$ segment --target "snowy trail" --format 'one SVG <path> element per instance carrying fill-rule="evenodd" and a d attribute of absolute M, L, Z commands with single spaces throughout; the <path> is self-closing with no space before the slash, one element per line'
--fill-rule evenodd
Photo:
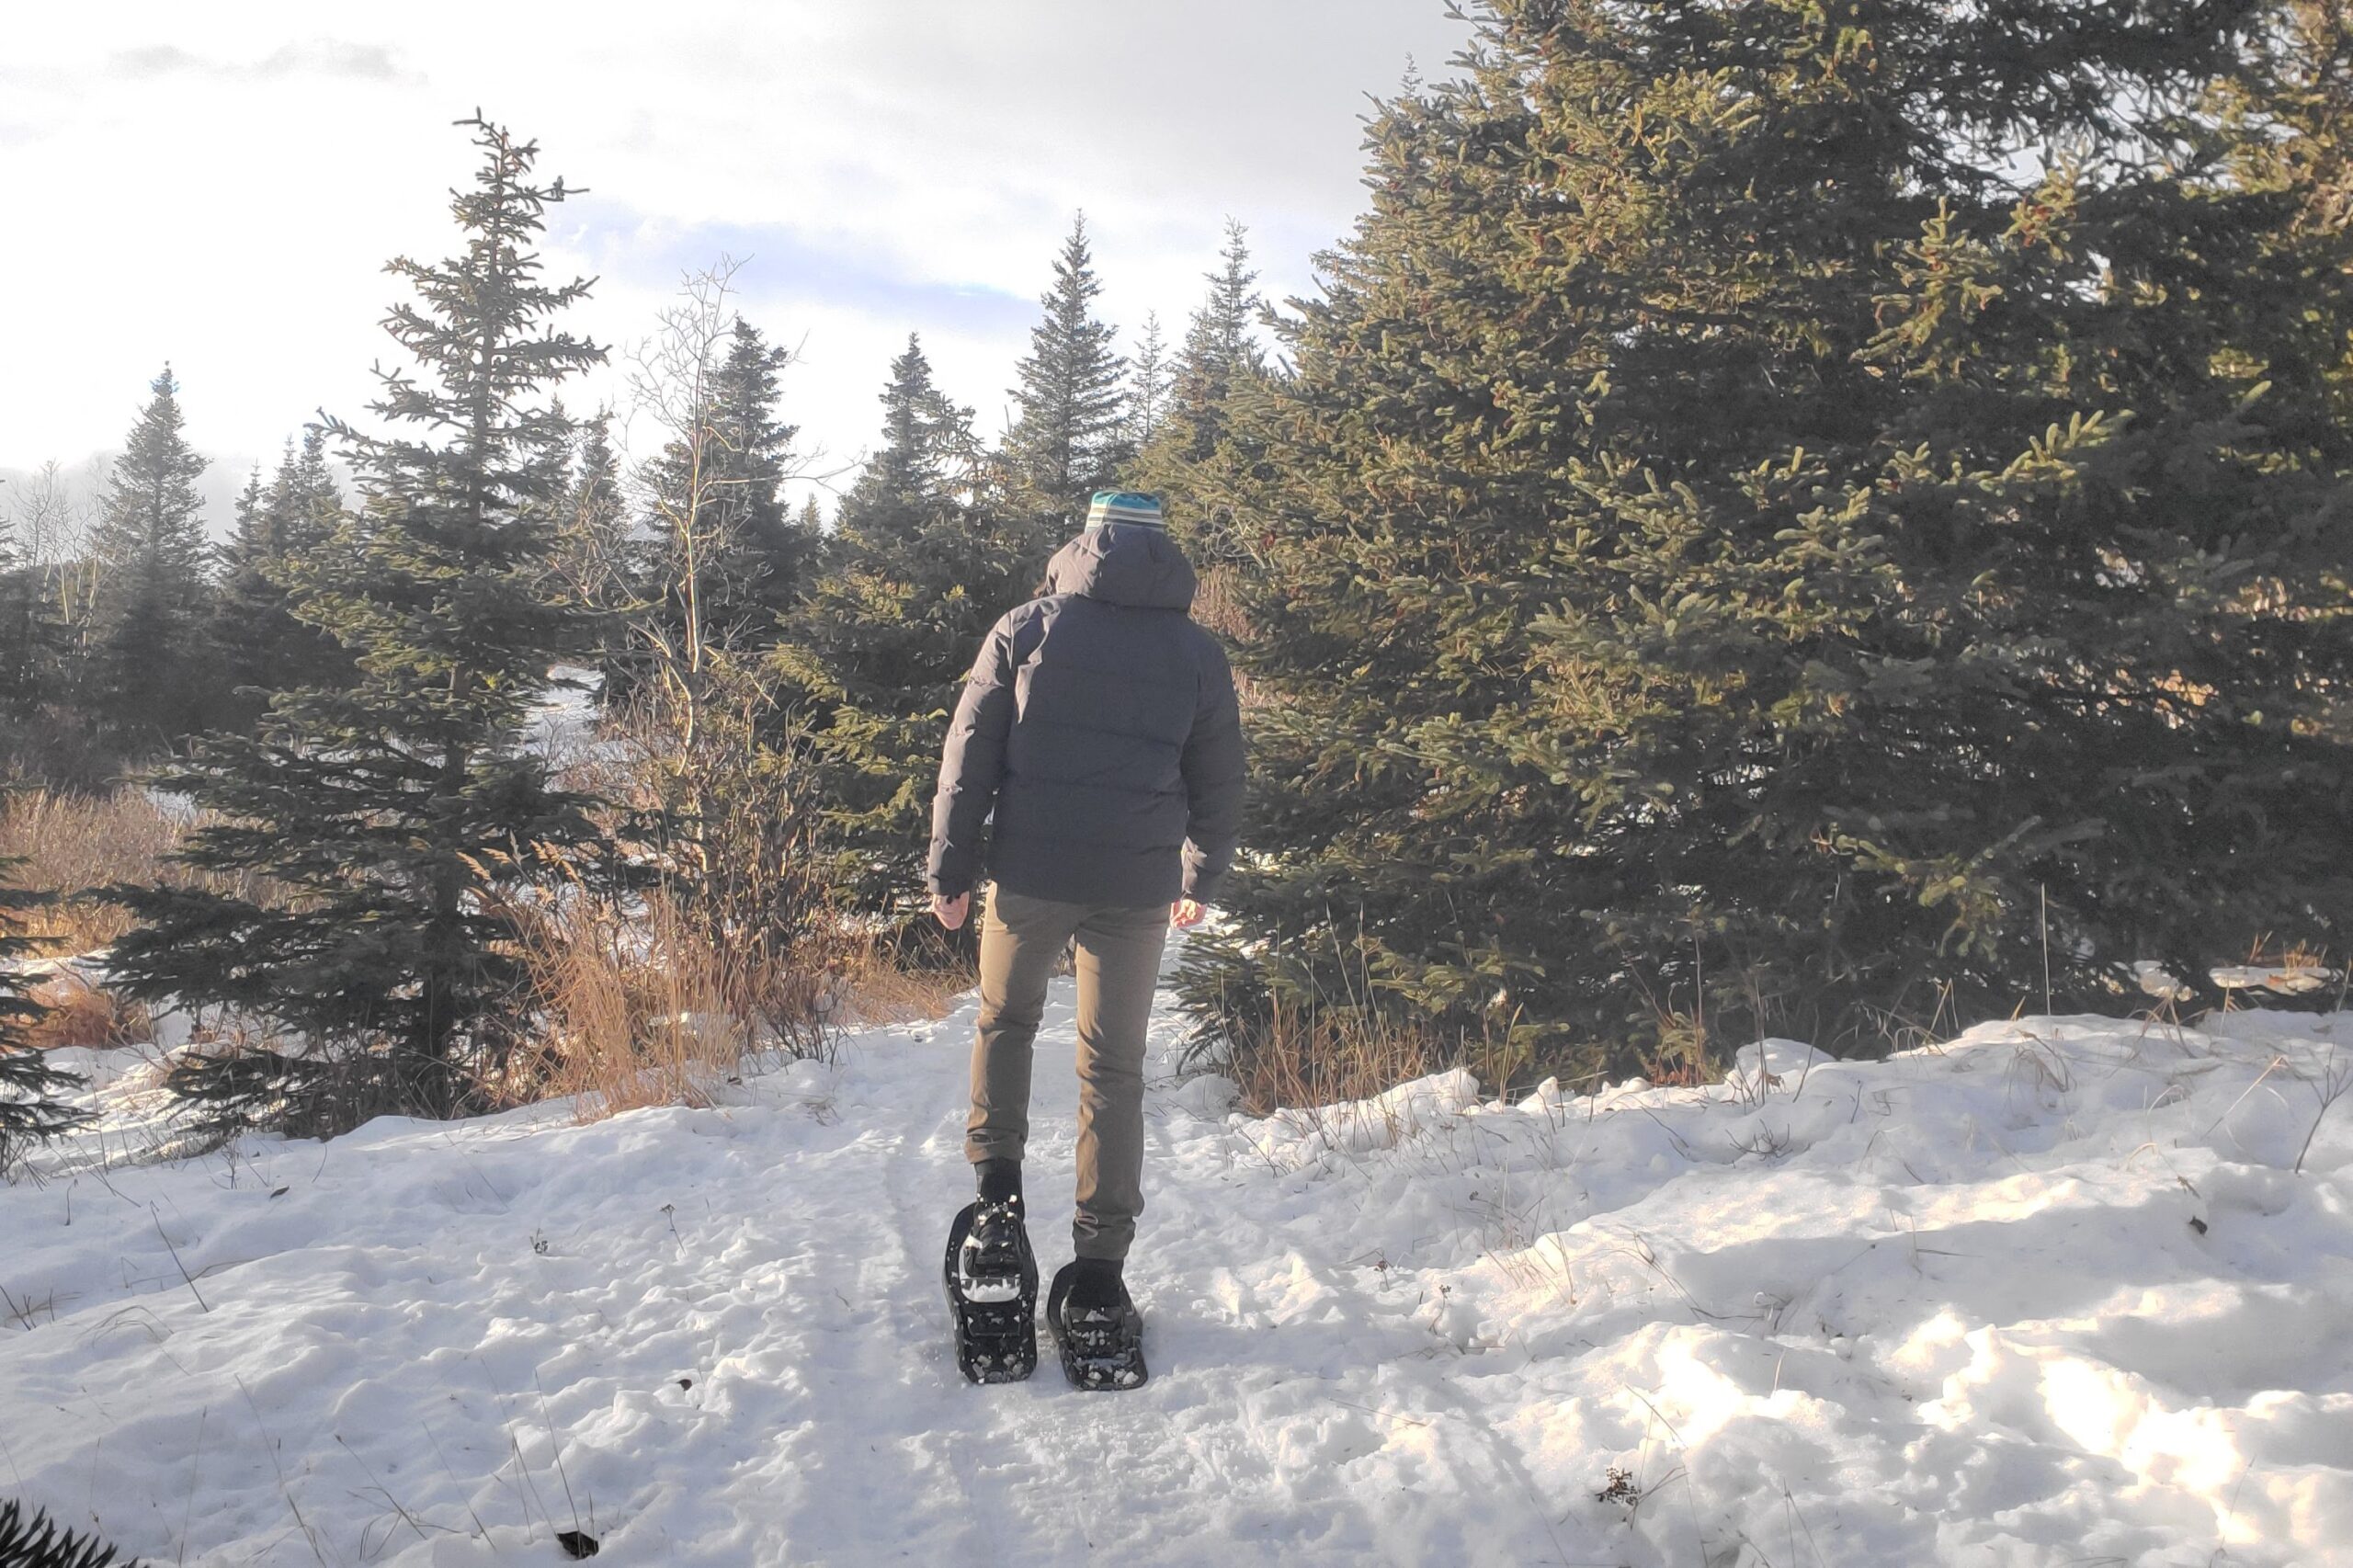
<path fill-rule="evenodd" d="M 1164 1008 L 1149 1102 L 1148 1209 L 1131 1279 L 1149 1318 L 1154 1381 L 1130 1395 L 1076 1394 L 1048 1362 L 1029 1384 L 972 1389 L 955 1374 L 938 1278 L 946 1222 L 970 1189 L 961 1148 L 971 999 L 944 1020 L 856 1036 L 836 1068 L 801 1062 L 752 1079 L 716 1109 L 651 1109 L 579 1127 L 557 1106 L 455 1126 L 384 1119 L 326 1145 L 261 1139 L 200 1161 L 71 1169 L 0 1190 L 0 1494 L 23 1495 L 152 1561 L 204 1565 L 558 1562 L 557 1529 L 589 1529 L 611 1563 L 1135 1563 L 1799 1565 L 2353 1563 L 2353 1102 L 2324 1104 L 2330 1074 L 2353 1083 L 2353 1017 L 2239 1014 L 2190 1032 L 2088 1019 L 2022 1019 L 1879 1064 L 1833 1064 L 1787 1044 L 1728 1085 L 1486 1102 L 1457 1074 L 1359 1106 L 1259 1120 L 1229 1114 L 1222 1083 L 1170 1074 L 1177 1023 Z M 1029 1185 L 1041 1266 L 1067 1257 L 1074 1115 L 1069 982 L 1060 981 L 1041 1036 Z M 148 1071 L 114 1055 L 96 1093 L 118 1145 L 154 1109 Z M 1618 1468 L 1640 1501 L 1597 1499 Z"/>

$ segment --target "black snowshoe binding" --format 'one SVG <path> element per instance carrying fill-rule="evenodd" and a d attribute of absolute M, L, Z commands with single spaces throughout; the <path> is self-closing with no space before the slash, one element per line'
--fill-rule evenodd
<path fill-rule="evenodd" d="M 1026 1232 L 1021 1203 L 1017 1200 L 979 1200 L 958 1212 L 948 1238 L 944 1266 L 945 1289 L 955 1324 L 958 1364 L 964 1376 L 973 1383 L 1001 1383 L 1029 1378 L 1038 1362 L 1035 1326 L 1039 1271 Z"/>
<path fill-rule="evenodd" d="M 1052 1283 L 1046 1309 L 1047 1322 L 1057 1341 L 1064 1371 L 1073 1387 L 1085 1391 L 1117 1391 L 1140 1387 L 1149 1375 L 1142 1353 L 1143 1319 L 1122 1284 L 1117 1308 L 1072 1306 L 1067 1300 L 1077 1267 L 1074 1262 L 1059 1270 Z"/>

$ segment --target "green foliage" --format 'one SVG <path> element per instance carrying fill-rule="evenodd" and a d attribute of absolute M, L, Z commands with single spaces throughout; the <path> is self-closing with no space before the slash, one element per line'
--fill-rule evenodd
<path fill-rule="evenodd" d="M 1082 519 L 1091 493 L 1110 483 L 1130 455 L 1123 360 L 1115 353 L 1116 329 L 1095 319 L 1092 303 L 1100 293 L 1082 213 L 1054 264 L 1054 284 L 1040 299 L 1045 314 L 1032 332 L 1029 354 L 1018 364 L 1019 385 L 1011 391 L 1017 410 L 1002 451 L 1003 486 L 1010 506 L 1037 515 L 1040 528 L 1072 529 Z"/>
<path fill-rule="evenodd" d="M 1197 563 L 1207 568 L 1242 559 L 1245 552 L 1234 533 L 1233 508 L 1213 505 L 1209 498 L 1233 488 L 1214 471 L 1248 467 L 1258 456 L 1255 437 L 1236 440 L 1234 410 L 1267 383 L 1272 371 L 1255 330 L 1265 306 L 1254 288 L 1257 275 L 1251 267 L 1245 229 L 1229 218 L 1220 270 L 1205 275 L 1211 290 L 1189 320 L 1185 339 L 1170 369 L 1165 405 L 1129 472 L 1135 487 L 1162 494 L 1171 527 Z"/>
<path fill-rule="evenodd" d="M 20 751 L 24 726 L 40 707 L 52 674 L 53 629 L 39 565 L 23 561 L 9 518 L 0 517 L 0 756 L 13 756 Z"/>
<path fill-rule="evenodd" d="M 256 471 L 238 501 L 235 532 L 223 552 L 223 570 L 210 638 L 218 657 L 223 691 L 210 712 L 211 727 L 251 732 L 258 722 L 272 692 L 315 687 L 347 687 L 357 674 L 348 653 L 326 631 L 298 619 L 290 583 L 301 557 L 328 542 L 344 518 L 343 501 L 326 461 L 324 427 L 307 429 L 298 454 L 290 442 L 267 488 Z"/>
<path fill-rule="evenodd" d="M 102 574 L 83 546 L 80 506 L 57 464 L 51 461 L 28 479 L 0 488 L 8 506 L 0 527 L 0 770 L 19 780 L 82 792 L 111 788 L 121 766 L 114 742 L 99 720 L 90 644 L 92 597 Z"/>
<path fill-rule="evenodd" d="M 795 427 L 779 421 L 780 376 L 792 358 L 788 348 L 767 345 L 757 330 L 738 316 L 685 433 L 673 437 L 645 466 L 641 479 L 654 518 L 645 529 L 635 575 L 647 606 L 641 629 L 673 648 L 699 639 L 705 647 L 750 650 L 772 641 L 778 618 L 796 602 L 819 540 L 792 514 L 780 488 L 793 469 Z"/>
<path fill-rule="evenodd" d="M 2353 10 L 2342 0 L 2289 0 L 2268 13 L 2268 25 L 2256 33 L 2254 68 L 2218 95 L 2217 108 L 2235 131 L 2229 143 L 2233 178 L 2249 190 L 2274 192 L 2294 210 L 2286 233 L 2291 245 L 2317 247 L 2307 258 L 2325 266 L 2331 236 L 2342 236 L 2353 223 Z M 2344 342 L 2327 373 L 2336 424 L 2353 428 L 2353 342 Z"/>
<path fill-rule="evenodd" d="M 142 922 L 112 958 L 120 988 L 135 997 L 222 1008 L 288 1048 L 183 1061 L 170 1084 L 207 1116 L 228 1126 L 264 1114 L 298 1131 L 327 1132 L 381 1110 L 447 1116 L 480 1108 L 524 1027 L 523 973 L 509 928 L 517 901 L 550 878 L 548 865 L 597 841 L 582 799 L 555 788 L 524 742 L 525 716 L 546 687 L 550 663 L 575 643 L 575 612 L 548 588 L 569 422 L 532 394 L 603 357 L 603 349 L 547 324 L 587 287 L 542 283 L 531 243 L 564 188 L 531 181 L 537 147 L 475 121 L 483 164 L 473 186 L 453 199 L 465 248 L 442 264 L 391 263 L 417 296 L 392 307 L 386 326 L 420 370 L 380 372 L 385 436 L 329 425 L 352 454 L 365 504 L 288 572 L 301 619 L 332 632 L 358 667 L 354 685 L 280 693 L 256 736 L 213 735 L 157 780 L 214 813 L 180 856 L 194 869 L 256 874 L 278 893 L 267 903 L 198 888 L 117 890 Z"/>
<path fill-rule="evenodd" d="M 1167 416 L 1177 366 L 1168 352 L 1156 312 L 1147 314 L 1131 367 L 1128 397 L 1128 428 L 1124 438 L 1128 447 L 1140 453 L 1149 447 Z"/>
<path fill-rule="evenodd" d="M 205 637 L 212 583 L 196 482 L 208 465 L 186 441 L 176 381 L 167 365 L 152 384 L 150 397 L 113 466 L 104 512 L 90 541 L 99 580 L 91 629 L 90 700 L 127 750 L 148 750 L 180 737 L 196 726 L 213 686 Z"/>
<path fill-rule="evenodd" d="M 863 910 L 907 912 L 923 898 L 921 876 L 942 735 L 960 685 L 988 628 L 1006 611 L 1028 597 L 1051 551 L 1051 538 L 1023 517 L 1006 518 L 974 496 L 979 454 L 969 411 L 938 391 L 918 342 L 911 336 L 884 392 L 884 441 L 840 505 L 818 576 L 787 624 L 773 665 L 779 681 L 799 695 L 809 726 L 816 793 L 824 803 L 838 885 Z"/>
<path fill-rule="evenodd" d="M 1269 368 L 1254 329 L 1264 306 L 1254 287 L 1257 275 L 1250 267 L 1246 230 L 1239 222 L 1228 219 L 1221 270 L 1206 275 L 1211 291 L 1190 320 L 1174 381 L 1169 417 L 1180 457 L 1196 463 L 1209 459 L 1228 432 L 1230 403 L 1241 383 L 1267 377 Z"/>
<path fill-rule="evenodd" d="M 2344 562 L 2353 557 L 2344 381 L 2348 235 L 2286 185 L 2243 172 L 2300 159 L 2264 44 L 2283 6 L 1695 3 L 1642 6 L 1521 0 L 1482 6 L 1468 77 L 1386 104 L 1370 128 L 1372 207 L 1288 333 L 1297 378 L 1241 399 L 1227 457 L 1195 471 L 1257 559 L 1247 576 L 1258 781 L 1235 939 L 1208 949 L 1189 980 L 1194 1005 L 1245 1046 L 1283 1000 L 1400 1010 L 1462 1038 L 1520 1040 L 1555 1064 L 1621 1068 L 1695 1040 L 1717 1053 L 1769 1031 L 1855 1050 L 2030 1003 L 2067 1007 L 2140 1006 L 2129 966 L 2157 958 L 2191 983 L 2266 937 L 2344 947 L 2353 905 L 2343 705 L 2353 665 Z"/>
<path fill-rule="evenodd" d="M 620 458 L 610 441 L 610 413 L 601 412 L 581 425 L 558 514 L 556 575 L 567 596 L 585 608 L 595 665 L 602 674 L 601 694 L 617 697 L 634 672 L 624 673 L 631 650 L 628 616 L 636 606 L 631 578 L 635 545 L 628 506 L 623 493 Z"/>
<path fill-rule="evenodd" d="M 17 966 L 40 945 L 23 932 L 22 918 L 26 911 L 46 900 L 8 884 L 20 860 L 0 860 L 0 1175 L 8 1172 L 32 1144 L 51 1140 L 92 1119 L 89 1112 L 60 1103 L 56 1095 L 83 1082 L 79 1076 L 53 1067 L 26 1039 L 27 1032 L 47 1011 L 32 995 L 31 981 Z"/>

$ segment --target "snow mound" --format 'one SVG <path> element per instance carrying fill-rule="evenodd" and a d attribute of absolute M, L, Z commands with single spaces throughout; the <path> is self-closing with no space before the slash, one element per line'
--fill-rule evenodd
<path fill-rule="evenodd" d="M 1726 1082 L 1696 1090 L 1631 1083 L 1586 1097 L 1550 1084 L 1504 1103 L 1452 1072 L 1353 1105 L 1247 1118 L 1223 1079 L 1176 1076 L 1182 1026 L 1164 1006 L 1148 1109 L 1149 1206 L 1130 1278 L 1151 1324 L 1154 1382 L 1119 1398 L 1073 1393 L 1049 1369 L 1027 1385 L 972 1390 L 954 1371 L 938 1284 L 940 1238 L 970 1190 L 961 1153 L 971 1003 L 947 1020 L 861 1034 L 836 1067 L 805 1062 L 748 1081 L 738 1104 L 642 1110 L 584 1127 L 561 1105 L 449 1126 L 386 1119 L 324 1145 L 256 1138 L 198 1162 L 123 1164 L 120 1119 L 147 1116 L 154 1064 L 87 1059 L 110 1122 L 0 1197 L 0 1422 L 11 1489 L 144 1558 L 199 1565 L 388 1562 L 406 1568 L 561 1560 L 557 1531 L 583 1530 L 618 1562 L 1607 1563 L 1632 1568 L 1926 1564 L 2353 1563 L 2353 1017 L 2245 1012 L 2188 1030 L 2086 1017 L 2018 1019 L 1877 1063 L 1837 1062 L 1788 1040 L 1750 1048 Z M 1074 1005 L 1061 982 L 1042 1032 L 1029 1187 L 1041 1262 L 1068 1256 Z"/>
<path fill-rule="evenodd" d="M 1261 1155 L 1274 1162 L 1302 1165 L 1317 1163 L 1329 1154 L 1359 1154 L 1377 1150 L 1391 1149 L 1434 1128 L 1442 1127 L 1479 1104 L 1479 1084 L 1467 1070 L 1456 1070 L 1406 1082 L 1373 1098 L 1319 1108 L 1283 1109 L 1248 1134 Z"/>

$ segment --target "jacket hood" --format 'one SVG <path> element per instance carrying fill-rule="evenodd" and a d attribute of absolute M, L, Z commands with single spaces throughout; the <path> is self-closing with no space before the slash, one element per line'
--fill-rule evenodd
<path fill-rule="evenodd" d="M 1088 529 L 1061 547 L 1048 565 L 1045 582 L 1048 594 L 1073 594 L 1120 606 L 1188 610 L 1197 590 L 1197 574 L 1175 543 L 1164 530 L 1120 524 L 1107 524 Z"/>

